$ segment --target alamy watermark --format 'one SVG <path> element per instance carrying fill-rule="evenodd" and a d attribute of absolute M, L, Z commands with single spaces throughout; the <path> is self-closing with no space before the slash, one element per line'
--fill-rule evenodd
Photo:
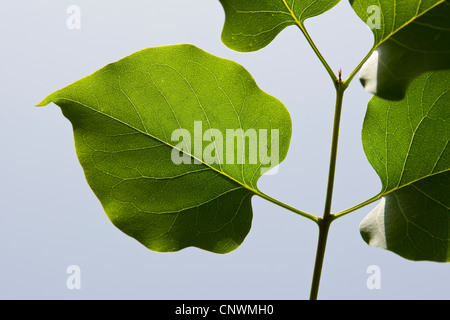
<path fill-rule="evenodd" d="M 204 163 L 209 165 L 238 164 L 260 164 L 261 174 L 265 174 L 272 168 L 279 165 L 279 129 L 261 129 L 257 130 L 251 128 L 247 130 L 239 129 L 226 129 L 224 132 L 218 129 L 211 128 L 203 131 L 203 121 L 194 121 L 193 138 L 190 131 L 186 129 L 177 129 L 172 132 L 171 138 L 172 142 L 178 142 L 173 149 L 171 155 L 172 162 L 177 165 L 184 164 L 199 164 Z M 275 172 L 271 170 L 272 174 Z"/>
<path fill-rule="evenodd" d="M 377 290 L 381 289 L 381 268 L 377 265 L 369 265 L 366 270 L 367 274 L 371 275 L 367 278 L 366 285 L 369 290 L 372 290 L 377 289 Z"/>
<path fill-rule="evenodd" d="M 381 29 L 381 9 L 379 6 L 375 5 L 372 5 L 368 7 L 366 11 L 369 16 L 369 17 L 366 22 L 367 25 L 372 29 Z"/>
<path fill-rule="evenodd" d="M 77 30 L 81 29 L 81 10 L 79 6 L 75 5 L 71 5 L 66 9 L 66 13 L 69 14 L 69 15 L 66 21 L 66 27 L 70 30 Z"/>
<path fill-rule="evenodd" d="M 66 270 L 66 273 L 71 275 L 67 278 L 66 283 L 66 285 L 69 290 L 72 290 L 77 289 L 77 290 L 81 289 L 81 270 L 79 266 L 77 265 L 69 265 Z"/>

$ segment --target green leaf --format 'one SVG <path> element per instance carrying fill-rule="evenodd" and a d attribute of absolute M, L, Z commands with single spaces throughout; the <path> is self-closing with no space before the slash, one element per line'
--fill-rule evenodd
<path fill-rule="evenodd" d="M 363 66 L 360 75 L 360 79 L 366 90 L 386 99 L 399 100 L 403 98 L 410 83 L 418 76 L 425 72 L 450 69 L 450 0 L 412 0 L 406 1 L 350 0 L 351 5 L 361 19 L 370 26 L 374 34 L 374 52 Z"/>
<path fill-rule="evenodd" d="M 93 74 L 51 94 L 38 105 L 43 106 L 52 102 L 61 107 L 63 113 L 72 123 L 77 154 L 89 184 L 102 204 L 106 213 L 115 226 L 150 249 L 163 252 L 174 251 L 193 246 L 218 253 L 227 253 L 237 248 L 249 232 L 252 219 L 251 197 L 261 193 L 257 188 L 257 180 L 286 157 L 291 135 L 291 121 L 289 113 L 281 102 L 260 90 L 249 73 L 241 65 L 216 57 L 188 44 L 145 49 L 106 66 Z M 257 134 L 258 144 L 254 143 L 252 132 Z"/>
<path fill-rule="evenodd" d="M 289 26 L 296 25 L 303 29 L 303 24 L 306 19 L 319 15 L 333 8 L 341 0 L 304 0 L 300 1 L 292 0 L 260 0 L 256 1 L 250 0 L 220 0 L 224 8 L 226 17 L 225 23 L 222 34 L 222 40 L 226 46 L 236 51 L 247 52 L 256 51 L 265 47 L 283 30 Z"/>
<path fill-rule="evenodd" d="M 450 109 L 450 72 L 446 71 L 424 73 L 411 84 L 403 101 L 390 101 L 375 97 L 370 101 L 362 132 L 363 146 L 368 159 L 381 179 L 383 188 L 379 195 L 384 199 L 363 221 L 360 228 L 364 240 L 373 246 L 390 250 L 408 259 L 415 260 L 450 261 Z"/>

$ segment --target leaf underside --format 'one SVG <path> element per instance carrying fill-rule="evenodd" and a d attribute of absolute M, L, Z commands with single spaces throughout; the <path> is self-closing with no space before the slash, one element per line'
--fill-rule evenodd
<path fill-rule="evenodd" d="M 114 225 L 152 250 L 162 252 L 175 251 L 191 246 L 218 253 L 227 253 L 236 249 L 243 241 L 250 229 L 252 218 L 251 197 L 259 192 L 256 183 L 263 173 L 262 168 L 270 169 L 278 163 L 238 162 L 239 151 L 244 155 L 251 151 L 245 144 L 245 136 L 236 136 L 234 141 L 243 150 L 233 149 L 235 163 L 220 161 L 216 150 L 217 162 L 207 161 L 193 152 L 198 145 L 203 149 L 220 143 L 214 139 L 202 141 L 203 132 L 211 128 L 224 133 L 228 129 L 279 130 L 279 145 L 268 144 L 263 146 L 269 155 L 274 148 L 279 148 L 280 163 L 286 156 L 291 136 L 291 119 L 283 104 L 259 89 L 250 74 L 238 64 L 209 54 L 191 45 L 179 45 L 145 49 L 104 67 L 91 75 L 55 92 L 42 101 L 39 106 L 56 103 L 73 125 L 76 152 L 90 186 L 102 204 L 107 215 Z M 183 136 L 181 148 L 171 135 L 178 129 L 186 129 L 191 139 Z M 195 140 L 196 124 L 203 124 L 199 140 Z M 186 163 L 176 164 L 173 160 L 174 150 Z M 188 141 L 193 143 L 189 148 L 182 148 Z"/>

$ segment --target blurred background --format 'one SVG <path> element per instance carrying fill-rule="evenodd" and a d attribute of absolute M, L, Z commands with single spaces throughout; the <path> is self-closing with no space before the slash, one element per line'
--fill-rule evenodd
<path fill-rule="evenodd" d="M 0 27 L 2 35 L 0 55 L 0 167 L 2 171 L 0 182 L 0 299 L 308 299 L 314 263 L 318 232 L 314 223 L 257 197 L 253 198 L 254 219 L 252 229 L 241 247 L 228 255 L 217 255 L 191 247 L 176 253 L 158 253 L 150 251 L 112 225 L 87 184 L 75 154 L 71 125 L 55 104 L 41 108 L 33 107 L 50 93 L 134 52 L 148 47 L 186 43 L 193 44 L 212 54 L 238 62 L 252 74 L 261 89 L 281 100 L 290 111 L 293 123 L 293 136 L 288 156 L 276 175 L 261 177 L 258 187 L 270 196 L 303 210 L 321 216 L 325 198 L 335 98 L 334 89 L 328 75 L 298 29 L 293 26 L 283 31 L 268 47 L 253 53 L 239 53 L 226 48 L 219 39 L 225 18 L 220 1 L 202 0 L 131 1 L 43 0 L 0 0 Z M 319 299 L 450 299 L 449 265 L 429 262 L 410 262 L 390 252 L 369 247 L 361 238 L 358 228 L 362 218 L 377 204 L 373 204 L 336 221 L 331 227 L 319 294 Z M 345 96 L 333 207 L 333 213 L 348 208 L 377 194 L 382 185 L 367 161 L 363 152 L 360 135 L 367 104 L 371 97 L 355 78 Z M 306 26 L 322 53 L 336 72 L 342 67 L 344 80 L 373 45 L 372 31 L 355 15 L 347 0 L 343 0 L 338 6 L 321 16 L 306 21 Z M 69 290 L 67 267 L 77 265 L 80 271 L 80 289 Z M 72 4 L 80 8 L 80 29 L 67 28 L 71 14 L 66 11 Z M 366 284 L 375 265 L 380 272 L 380 289 L 370 289 Z"/>

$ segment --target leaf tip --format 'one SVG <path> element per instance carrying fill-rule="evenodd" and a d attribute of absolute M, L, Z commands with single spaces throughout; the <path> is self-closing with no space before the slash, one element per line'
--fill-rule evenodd
<path fill-rule="evenodd" d="M 45 99 L 40 102 L 34 105 L 36 107 L 44 107 L 50 103 L 51 102 L 46 100 L 48 99 Z"/>
<path fill-rule="evenodd" d="M 60 89 L 53 92 L 47 96 L 41 101 L 34 106 L 38 107 L 43 107 L 53 103 L 57 104 L 58 100 L 65 94 L 61 94 L 65 88 L 61 89 Z M 70 86 L 72 86 L 71 84 Z"/>
<path fill-rule="evenodd" d="M 35 107 L 43 107 L 49 104 L 44 101 L 46 100 L 44 100 L 42 101 L 37 104 L 35 104 Z"/>
<path fill-rule="evenodd" d="M 45 98 L 40 102 L 35 105 L 35 107 L 42 107 L 46 106 L 52 102 L 53 100 L 50 95 Z"/>

